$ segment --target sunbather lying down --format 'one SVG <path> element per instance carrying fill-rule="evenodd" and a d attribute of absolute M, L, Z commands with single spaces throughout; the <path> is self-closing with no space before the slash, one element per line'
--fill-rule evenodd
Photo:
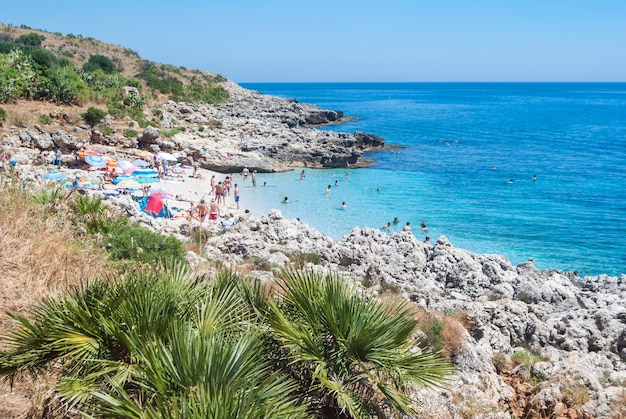
<path fill-rule="evenodd" d="M 235 221 L 234 214 L 230 213 L 226 215 L 224 220 L 221 222 L 222 228 L 223 229 L 225 229 L 233 225 Z"/>

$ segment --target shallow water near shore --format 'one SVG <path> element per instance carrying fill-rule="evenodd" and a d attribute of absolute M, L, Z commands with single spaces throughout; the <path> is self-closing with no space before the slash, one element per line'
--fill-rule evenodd
<path fill-rule="evenodd" d="M 432 243 L 441 235 L 446 235 L 454 245 L 476 252 L 504 254 L 514 265 L 532 258 L 538 267 L 577 270 L 581 275 L 620 274 L 626 271 L 626 83 L 530 83 L 295 83 L 291 84 L 241 84 L 264 93 L 292 98 L 324 108 L 341 110 L 357 120 L 323 129 L 351 132 L 361 130 L 385 137 L 387 144 L 403 145 L 407 148 L 371 153 L 375 166 L 365 169 L 305 170 L 305 180 L 299 180 L 300 169 L 291 172 L 260 175 L 257 188 L 253 189 L 249 178 L 242 194 L 254 210 L 264 213 L 273 208 L 280 209 L 287 218 L 297 218 L 338 240 L 355 226 L 379 228 L 397 216 L 400 223 L 388 231 L 399 231 L 408 220 L 419 240 L 429 234 Z M 419 229 L 421 219 L 428 225 L 427 233 Z M 289 197 L 290 204 L 281 203 L 285 196 Z M 330 196 L 325 192 L 330 183 Z"/>

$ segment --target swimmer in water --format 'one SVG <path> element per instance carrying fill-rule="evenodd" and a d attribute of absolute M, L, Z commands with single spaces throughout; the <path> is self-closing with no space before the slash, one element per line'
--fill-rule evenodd
<path fill-rule="evenodd" d="M 286 204 L 289 203 L 289 200 L 287 196 L 285 196 L 283 202 L 284 203 Z"/>
<path fill-rule="evenodd" d="M 344 202 L 343 201 L 341 205 L 342 209 L 346 209 L 347 207 L 346 203 Z"/>

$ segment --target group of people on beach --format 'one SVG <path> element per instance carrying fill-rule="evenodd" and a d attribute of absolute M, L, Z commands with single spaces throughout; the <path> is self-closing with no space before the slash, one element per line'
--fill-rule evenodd
<path fill-rule="evenodd" d="M 206 220 L 216 221 L 221 217 L 226 218 L 222 222 L 223 227 L 231 226 L 234 222 L 234 213 L 227 213 L 222 216 L 222 207 L 226 205 L 226 198 L 232 196 L 237 210 L 240 210 L 240 190 L 238 184 L 233 182 L 236 174 L 232 173 L 226 176 L 221 182 L 216 179 L 216 175 L 212 175 L 210 179 L 210 189 L 207 195 L 211 198 L 209 203 L 203 197 L 197 206 L 192 202 L 189 211 L 189 219 L 195 219 L 202 223 Z M 241 175 L 246 182 L 250 172 L 246 166 L 242 171 Z M 253 187 L 256 187 L 257 173 L 255 169 L 251 174 Z"/>

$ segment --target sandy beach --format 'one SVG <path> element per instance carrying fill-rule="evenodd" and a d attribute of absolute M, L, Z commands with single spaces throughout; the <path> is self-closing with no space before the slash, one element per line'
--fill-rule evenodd
<path fill-rule="evenodd" d="M 192 205 L 197 205 L 203 198 L 208 204 L 213 197 L 210 193 L 211 189 L 211 177 L 215 175 L 215 183 L 222 182 L 229 176 L 234 179 L 230 194 L 226 196 L 225 202 L 220 208 L 220 215 L 224 215 L 228 213 L 235 215 L 241 214 L 246 210 L 257 214 L 256 208 L 251 207 L 246 199 L 247 191 L 242 187 L 243 177 L 241 173 L 227 174 L 221 173 L 199 168 L 197 172 L 200 176 L 199 178 L 193 178 L 193 168 L 184 168 L 181 177 L 175 177 L 169 176 L 163 180 L 148 184 L 151 192 L 158 191 L 162 191 L 172 195 L 166 199 L 170 207 L 188 210 Z M 234 190 L 234 184 L 239 184 L 240 194 L 240 208 L 238 209 L 235 201 Z M 133 195 L 142 195 L 142 190 L 136 190 Z M 107 185 L 107 189 L 115 189 L 115 185 Z M 250 174 L 246 182 L 251 183 Z"/>

